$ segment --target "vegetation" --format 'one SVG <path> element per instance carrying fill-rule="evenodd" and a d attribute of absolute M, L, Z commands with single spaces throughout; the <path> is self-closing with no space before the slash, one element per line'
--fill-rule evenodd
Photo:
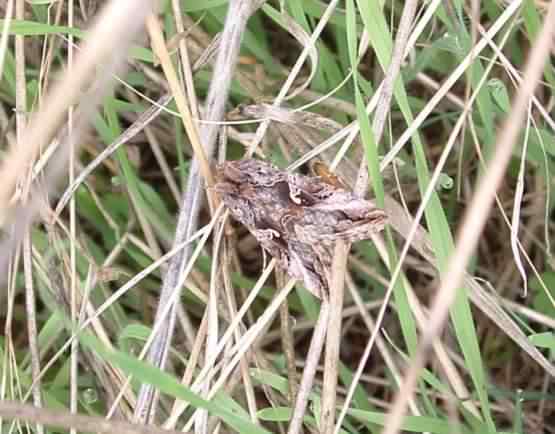
<path fill-rule="evenodd" d="M 5 432 L 160 432 L 164 429 L 192 432 L 308 432 L 555 433 L 552 353 L 555 348 L 555 263 L 551 248 L 555 225 L 555 131 L 553 119 L 555 4 L 538 0 L 466 2 L 362 1 L 162 0 L 151 15 L 149 1 L 7 0 L 0 5 L 0 196 L 2 301 L 0 313 L 0 422 Z M 308 173 L 317 161 L 326 177 L 370 198 L 388 214 L 386 230 L 369 241 L 335 246 L 329 297 L 318 298 L 294 281 L 261 250 L 253 236 L 226 213 L 213 187 L 215 163 L 250 156 L 267 160 L 282 168 Z"/>

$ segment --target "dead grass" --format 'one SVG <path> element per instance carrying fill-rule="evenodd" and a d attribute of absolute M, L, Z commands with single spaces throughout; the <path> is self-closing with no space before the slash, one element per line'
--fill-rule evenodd
<path fill-rule="evenodd" d="M 553 4 L 511 2 L 506 5 L 394 2 L 379 10 L 370 2 L 289 2 L 282 13 L 277 2 L 229 0 L 229 8 L 175 0 L 150 16 L 151 2 L 32 2 L 9 0 L 0 7 L 0 130 L 2 159 L 0 169 L 1 266 L 3 270 L 0 413 L 4 430 L 52 432 L 51 425 L 75 431 L 158 432 L 163 428 L 208 433 L 219 429 L 253 433 L 310 431 L 330 433 L 400 432 L 555 432 L 551 352 L 555 345 L 555 266 L 552 255 L 554 158 L 553 87 Z M 369 191 L 390 216 L 387 231 L 370 241 L 335 247 L 333 297 L 319 302 L 263 256 L 253 237 L 228 216 L 211 186 L 213 163 L 248 155 L 269 160 L 280 166 L 305 172 L 309 160 L 326 162 L 359 195 Z"/>

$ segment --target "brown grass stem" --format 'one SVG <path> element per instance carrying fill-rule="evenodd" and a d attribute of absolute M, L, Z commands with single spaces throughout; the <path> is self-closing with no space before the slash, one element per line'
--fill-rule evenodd
<path fill-rule="evenodd" d="M 203 185 L 203 175 L 209 176 L 209 161 L 213 158 L 219 126 L 217 122 L 222 120 L 233 75 L 238 59 L 239 50 L 245 27 L 249 17 L 264 2 L 247 0 L 231 0 L 229 4 L 228 14 L 226 19 L 209 89 L 205 104 L 203 120 L 210 121 L 202 125 L 199 140 L 203 147 L 195 154 L 189 175 L 187 188 L 182 201 L 173 245 L 180 244 L 194 233 L 198 224 L 198 217 L 202 203 Z M 191 257 L 191 247 L 187 246 L 170 261 L 162 286 L 156 316 L 157 321 L 161 320 L 160 315 L 167 310 L 167 305 L 174 292 L 181 290 L 178 286 L 182 269 Z M 155 338 L 148 355 L 149 362 L 160 367 L 164 366 L 172 339 L 175 320 L 175 309 L 171 308 L 164 319 L 164 323 Z M 140 391 L 135 415 L 141 420 L 146 421 L 151 420 L 155 408 L 153 387 L 144 384 Z"/>
<path fill-rule="evenodd" d="M 386 420 L 384 434 L 394 434 L 399 432 L 407 400 L 412 396 L 418 376 L 426 360 L 426 355 L 434 340 L 443 329 L 450 307 L 456 296 L 457 290 L 463 279 L 466 266 L 477 244 L 504 173 L 511 157 L 514 145 L 531 98 L 542 74 L 545 62 L 550 53 L 555 32 L 555 3 L 551 3 L 539 34 L 526 65 L 521 86 L 512 105 L 512 110 L 505 121 L 497 139 L 494 154 L 463 219 L 454 252 L 448 263 L 447 270 L 431 306 L 428 327 L 422 338 L 400 390 L 396 397 L 391 411 Z"/>

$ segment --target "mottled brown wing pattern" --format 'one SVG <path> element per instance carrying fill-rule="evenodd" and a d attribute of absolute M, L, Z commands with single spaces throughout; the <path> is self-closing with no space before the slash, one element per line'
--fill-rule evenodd
<path fill-rule="evenodd" d="M 326 177 L 291 174 L 263 161 L 252 159 L 225 162 L 217 167 L 215 189 L 234 218 L 247 227 L 266 251 L 277 259 L 290 276 L 303 281 L 306 288 L 318 297 L 328 288 L 328 277 L 331 272 L 332 252 L 334 242 L 339 239 L 351 242 L 367 239 L 373 234 L 383 229 L 387 216 L 371 201 L 358 198 L 352 192 L 340 187 L 335 178 Z"/>

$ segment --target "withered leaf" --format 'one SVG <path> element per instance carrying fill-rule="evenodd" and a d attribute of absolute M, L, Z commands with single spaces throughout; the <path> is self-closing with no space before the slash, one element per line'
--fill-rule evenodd
<path fill-rule="evenodd" d="M 217 167 L 215 189 L 235 219 L 247 227 L 266 251 L 278 261 L 291 277 L 302 280 L 306 288 L 318 297 L 329 287 L 333 247 L 336 240 L 340 239 L 352 242 L 368 239 L 371 235 L 383 229 L 386 219 L 386 214 L 371 201 L 362 199 L 335 183 L 328 183 L 325 177 L 294 174 L 281 170 L 270 164 L 256 159 L 247 159 L 225 162 Z"/>

